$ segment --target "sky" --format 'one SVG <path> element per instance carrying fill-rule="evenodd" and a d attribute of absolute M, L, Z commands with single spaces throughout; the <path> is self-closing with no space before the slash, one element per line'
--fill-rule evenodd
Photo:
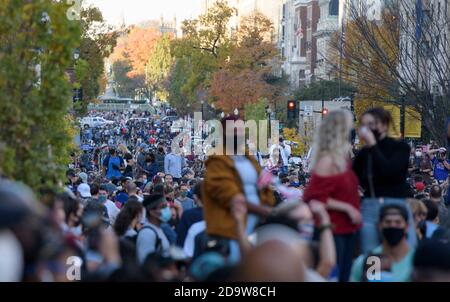
<path fill-rule="evenodd" d="M 108 23 L 115 25 L 120 24 L 122 19 L 122 15 L 123 13 L 126 25 L 135 24 L 147 20 L 159 20 L 162 15 L 164 19 L 171 20 L 176 16 L 179 22 L 185 19 L 196 17 L 201 10 L 201 4 L 204 0 L 83 0 L 83 5 L 87 5 L 92 4 L 99 7 Z"/>

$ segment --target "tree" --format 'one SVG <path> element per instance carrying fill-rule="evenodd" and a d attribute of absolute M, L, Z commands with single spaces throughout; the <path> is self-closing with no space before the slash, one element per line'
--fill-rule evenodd
<path fill-rule="evenodd" d="M 132 68 L 131 63 L 126 60 L 120 60 L 113 63 L 112 68 L 114 76 L 114 79 L 117 84 L 117 92 L 121 97 L 128 98 L 134 98 L 135 92 L 136 89 L 141 88 L 145 86 L 145 79 L 141 76 L 137 76 L 132 78 L 128 76 Z"/>
<path fill-rule="evenodd" d="M 259 100 L 264 99 L 273 100 L 277 87 L 269 83 L 273 73 L 273 68 L 276 64 L 278 52 L 274 44 L 270 39 L 273 28 L 271 21 L 259 12 L 258 12 L 242 18 L 239 29 L 237 33 L 237 41 L 231 46 L 232 54 L 211 77 L 211 86 L 209 92 L 212 101 L 216 103 L 217 107 L 228 113 L 233 112 L 235 108 L 243 110 L 247 104 L 256 104 Z"/>
<path fill-rule="evenodd" d="M 445 137 L 443 129 L 450 107 L 450 86 L 448 82 L 450 67 L 450 56 L 448 56 L 450 18 L 441 12 L 440 7 L 431 5 L 427 2 L 423 3 L 424 7 L 416 6 L 416 2 L 420 4 L 424 1 L 397 0 L 386 4 L 379 20 L 375 20 L 367 15 L 369 10 L 366 3 L 351 4 L 349 8 L 349 23 L 344 46 L 334 45 L 336 49 L 343 50 L 344 60 L 342 71 L 344 76 L 358 88 L 358 93 L 371 101 L 379 101 L 400 106 L 404 105 L 413 107 L 422 118 L 424 129 L 428 131 L 433 139 L 444 145 Z"/>
<path fill-rule="evenodd" d="M 69 155 L 69 149 L 72 137 L 70 119 L 68 113 L 72 100 L 72 88 L 66 77 L 66 70 L 73 65 L 72 56 L 73 49 L 79 46 L 80 29 L 77 22 L 69 21 L 66 15 L 69 6 L 63 3 L 49 0 L 33 1 L 23 1 L 5 0 L 0 2 L 0 64 L 0 129 L 0 172 L 13 179 L 21 181 L 37 190 L 53 187 L 61 183 L 65 178 L 65 170 Z"/>
<path fill-rule="evenodd" d="M 83 101 L 77 109 L 78 113 L 83 114 L 86 112 L 88 104 L 97 98 L 100 92 L 100 81 L 104 74 L 104 59 L 109 57 L 116 44 L 120 31 L 114 31 L 112 27 L 106 24 L 103 18 L 101 11 L 96 7 L 91 6 L 81 10 L 81 22 L 82 34 L 80 46 L 80 58 L 76 61 L 77 81 L 76 85 L 83 89 Z"/>
<path fill-rule="evenodd" d="M 267 119 L 267 115 L 266 110 L 267 102 L 265 99 L 261 99 L 256 103 L 252 104 L 252 103 L 247 104 L 244 106 L 245 114 L 245 120 L 254 120 L 257 122 Z"/>
<path fill-rule="evenodd" d="M 152 91 L 156 93 L 158 99 L 166 100 L 168 93 L 165 88 L 164 83 L 168 76 L 172 66 L 173 61 L 170 48 L 171 44 L 171 38 L 169 35 L 165 35 L 159 39 L 147 63 L 146 70 L 146 82 Z"/>
<path fill-rule="evenodd" d="M 212 83 L 209 92 L 213 99 L 215 105 L 226 113 L 231 113 L 236 109 L 242 111 L 247 104 L 256 104 L 261 98 L 265 98 L 271 95 L 270 87 L 261 79 L 259 75 L 249 70 L 245 70 L 238 73 L 234 73 L 227 70 L 221 70 L 213 74 L 212 79 Z"/>
<path fill-rule="evenodd" d="M 199 108 L 199 95 L 205 95 L 209 87 L 210 75 L 220 68 L 220 64 L 225 61 L 230 54 L 230 48 L 231 38 L 228 32 L 228 24 L 235 11 L 227 5 L 225 1 L 221 0 L 216 2 L 208 11 L 197 19 L 184 21 L 182 26 L 183 38 L 173 41 L 171 47 L 171 52 L 175 61 L 175 67 L 171 69 L 170 79 L 175 80 L 175 84 L 169 84 L 170 88 L 169 93 L 169 102 L 176 107 L 180 105 L 180 101 L 184 102 L 184 108 L 186 103 L 192 104 L 194 108 Z"/>
<path fill-rule="evenodd" d="M 118 41 L 117 46 L 111 56 L 110 59 L 113 63 L 120 60 L 128 60 L 132 68 L 127 75 L 131 78 L 141 76 L 145 76 L 145 67 L 153 51 L 155 46 L 161 35 L 157 29 L 153 27 L 143 28 L 136 26 L 132 26 Z"/>
<path fill-rule="evenodd" d="M 339 90 L 339 85 L 340 85 L 338 80 L 321 80 L 323 81 L 313 82 L 309 86 L 301 88 L 294 92 L 295 98 L 298 100 L 329 100 L 341 97 L 346 97 L 352 94 L 356 93 L 356 89 L 351 85 L 347 83 L 341 83 L 341 87 Z"/>

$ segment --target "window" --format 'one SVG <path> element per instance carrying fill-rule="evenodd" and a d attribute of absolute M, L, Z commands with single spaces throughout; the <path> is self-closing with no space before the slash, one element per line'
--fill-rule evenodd
<path fill-rule="evenodd" d="M 329 4 L 329 15 L 332 16 L 338 16 L 339 14 L 339 0 L 331 0 Z"/>
<path fill-rule="evenodd" d="M 299 73 L 299 77 L 300 79 L 304 79 L 305 77 L 305 70 L 300 70 Z"/>

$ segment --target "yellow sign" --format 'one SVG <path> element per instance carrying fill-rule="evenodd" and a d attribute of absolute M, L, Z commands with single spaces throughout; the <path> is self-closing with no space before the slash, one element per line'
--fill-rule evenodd
<path fill-rule="evenodd" d="M 421 126 L 422 128 L 421 115 L 411 106 L 407 106 L 405 112 L 405 138 L 421 138 Z M 393 119 L 393 123 L 389 132 L 390 137 L 399 138 L 401 137 L 400 129 L 401 131 L 401 124 L 400 117 L 401 119 L 400 107 L 395 105 L 383 105 L 384 109 L 390 112 Z"/>

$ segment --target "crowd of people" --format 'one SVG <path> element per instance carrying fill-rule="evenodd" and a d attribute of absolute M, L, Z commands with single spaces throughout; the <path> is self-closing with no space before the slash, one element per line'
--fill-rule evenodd
<path fill-rule="evenodd" d="M 67 173 L 67 181 L 63 190 L 39 192 L 39 199 L 24 185 L 5 179 L 0 180 L 0 281 L 262 281 L 335 282 L 450 281 L 450 199 L 449 178 L 450 164 L 446 148 L 432 143 L 411 145 L 388 136 L 388 131 L 392 121 L 389 113 L 381 108 L 372 108 L 360 117 L 357 132 L 361 144 L 355 146 L 352 138 L 355 128 L 352 113 L 342 110 L 332 111 L 323 120 L 316 132 L 310 158 L 304 158 L 299 164 L 292 164 L 290 145 L 281 138 L 266 157 L 260 152 L 236 154 L 236 146 L 227 143 L 240 141 L 245 132 L 223 128 L 224 155 L 209 155 L 205 162 L 201 156 L 179 154 L 170 148 L 174 135 L 169 122 L 160 122 L 168 112 L 162 111 L 157 116 L 149 113 L 117 112 L 101 115 L 115 123 L 101 128 L 81 128 L 82 151 L 73 154 Z M 227 116 L 221 122 L 237 121 L 237 116 Z"/>

